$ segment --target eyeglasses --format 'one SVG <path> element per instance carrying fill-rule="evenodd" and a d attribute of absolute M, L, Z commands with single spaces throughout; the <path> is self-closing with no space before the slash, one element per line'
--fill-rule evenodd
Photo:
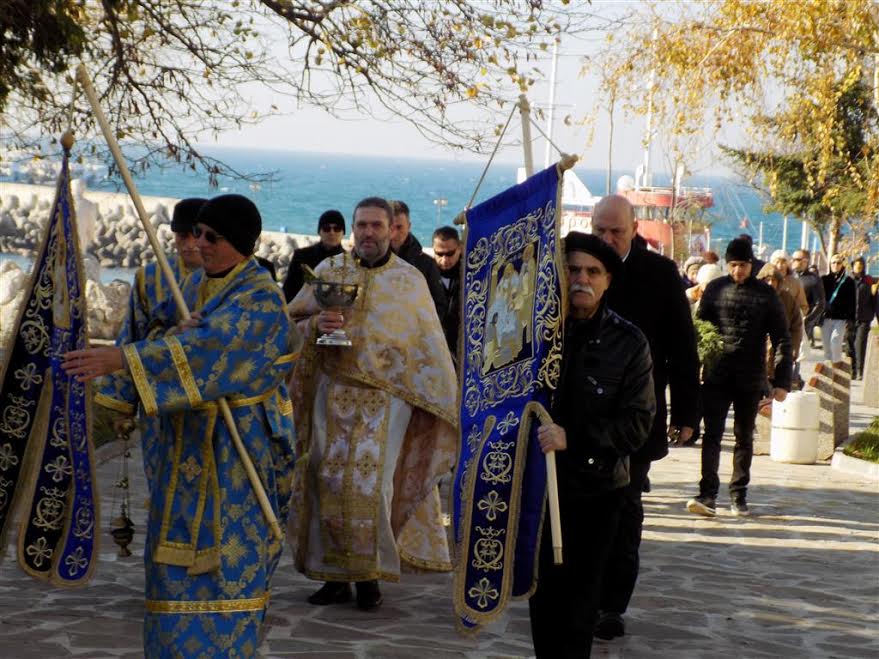
<path fill-rule="evenodd" d="M 192 235 L 196 238 L 203 236 L 208 243 L 217 244 L 218 240 L 225 239 L 225 237 L 208 228 L 202 228 L 199 224 L 192 227 Z"/>
<path fill-rule="evenodd" d="M 442 258 L 453 257 L 457 252 L 457 250 L 446 251 L 442 251 L 434 250 L 434 255 L 438 258 Z"/>
<path fill-rule="evenodd" d="M 321 226 L 319 230 L 321 231 L 334 232 L 343 232 L 343 228 L 341 226 L 333 224 L 326 224 Z"/>

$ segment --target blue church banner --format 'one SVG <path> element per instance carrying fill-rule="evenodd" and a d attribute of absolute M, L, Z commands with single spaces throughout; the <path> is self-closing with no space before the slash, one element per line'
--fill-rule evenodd
<path fill-rule="evenodd" d="M 461 627 L 469 630 L 499 617 L 510 598 L 528 597 L 533 591 L 546 493 L 546 464 L 536 438 L 536 415 L 544 416 L 560 373 L 564 299 L 560 279 L 559 219 L 561 176 L 555 165 L 466 212 L 464 244 L 460 428 L 463 436 L 453 486 L 453 518 L 457 555 L 453 601 Z"/>
<path fill-rule="evenodd" d="M 55 584 L 73 586 L 83 584 L 90 578 L 96 556 L 96 531 L 98 514 L 90 430 L 91 411 L 88 387 L 65 374 L 60 365 L 66 351 L 87 347 L 85 290 L 69 177 L 69 150 L 65 150 L 54 201 L 44 237 L 6 354 L 8 358 L 0 370 L 0 549 L 4 548 L 14 506 L 21 500 L 25 512 L 18 535 L 18 561 L 24 572 Z"/>

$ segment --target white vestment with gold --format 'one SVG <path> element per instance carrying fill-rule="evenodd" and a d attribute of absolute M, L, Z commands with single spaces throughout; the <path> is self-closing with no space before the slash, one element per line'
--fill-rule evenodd
<path fill-rule="evenodd" d="M 299 442 L 289 532 L 297 568 L 311 578 L 330 581 L 399 580 L 401 561 L 420 569 L 445 571 L 452 569 L 436 484 L 454 466 L 457 442 L 457 383 L 452 360 L 425 278 L 417 269 L 392 254 L 386 264 L 375 268 L 362 267 L 349 255 L 340 255 L 324 260 L 315 270 L 322 280 L 360 284 L 360 291 L 352 309 L 344 309 L 345 329 L 353 344 L 351 348 L 316 346 L 316 316 L 321 310 L 308 283 L 287 307 L 308 338 L 291 383 Z"/>

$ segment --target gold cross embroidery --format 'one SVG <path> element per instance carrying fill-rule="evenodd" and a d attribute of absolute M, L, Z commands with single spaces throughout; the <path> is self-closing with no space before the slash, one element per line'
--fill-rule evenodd
<path fill-rule="evenodd" d="M 203 471 L 194 456 L 189 456 L 187 460 L 179 467 L 180 471 L 184 474 L 184 476 L 190 484 Z"/>

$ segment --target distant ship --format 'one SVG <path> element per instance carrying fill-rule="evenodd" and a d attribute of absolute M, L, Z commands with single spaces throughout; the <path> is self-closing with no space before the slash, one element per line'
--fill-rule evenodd
<path fill-rule="evenodd" d="M 637 185 L 634 177 L 625 174 L 618 179 L 616 192 L 629 200 L 634 207 L 638 226 L 638 232 L 655 251 L 671 257 L 674 252 L 700 253 L 706 249 L 709 242 L 709 236 L 702 236 L 708 229 L 701 217 L 703 212 L 714 205 L 713 190 L 709 187 L 688 187 L 680 185 L 680 176 L 676 176 L 676 184 L 668 186 Z M 561 236 L 573 230 L 590 233 L 592 213 L 595 205 L 603 197 L 593 195 L 573 169 L 565 172 L 562 193 Z M 525 180 L 525 168 L 519 168 L 517 178 L 519 182 Z M 680 215 L 684 215 L 688 221 L 676 221 Z"/>

